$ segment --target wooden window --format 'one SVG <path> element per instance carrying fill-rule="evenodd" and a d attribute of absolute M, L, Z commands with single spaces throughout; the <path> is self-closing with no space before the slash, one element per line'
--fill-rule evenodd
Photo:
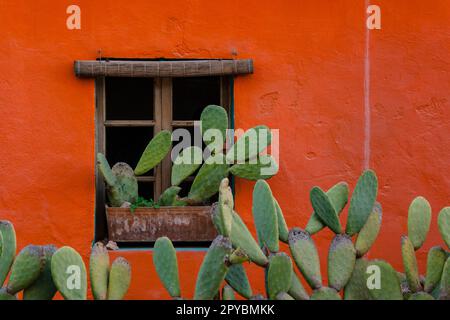
<path fill-rule="evenodd" d="M 175 77 L 122 77 L 96 76 L 96 117 L 97 151 L 105 154 L 111 165 L 121 161 L 127 163 L 134 168 L 142 152 L 152 137 L 160 131 L 166 129 L 171 131 L 177 128 L 185 128 L 192 133 L 200 128 L 194 128 L 194 121 L 199 119 L 203 108 L 210 104 L 218 104 L 230 111 L 231 96 L 230 98 L 232 78 L 223 74 L 222 76 Z M 157 167 L 145 175 L 138 178 L 140 196 L 156 199 L 170 184 L 172 162 L 169 154 Z M 95 240 L 103 240 L 107 238 L 107 232 L 105 210 L 105 196 L 104 183 L 101 177 L 97 173 L 96 182 L 96 195 Z M 182 185 L 181 196 L 186 196 L 194 177 L 190 177 Z"/>

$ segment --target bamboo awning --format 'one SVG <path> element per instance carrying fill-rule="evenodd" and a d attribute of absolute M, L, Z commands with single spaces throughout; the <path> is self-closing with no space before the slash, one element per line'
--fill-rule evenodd
<path fill-rule="evenodd" d="M 123 77 L 185 77 L 208 76 L 239 75 L 253 73 L 253 59 L 243 59 L 235 60 L 228 59 L 224 60 L 193 60 L 151 61 L 107 60 L 76 60 L 74 63 L 74 70 L 77 77 L 96 77 L 100 76 Z"/>

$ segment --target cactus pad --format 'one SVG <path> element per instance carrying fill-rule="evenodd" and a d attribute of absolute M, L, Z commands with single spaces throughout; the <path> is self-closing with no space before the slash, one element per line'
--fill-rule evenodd
<path fill-rule="evenodd" d="M 102 175 L 105 181 L 108 186 L 112 187 L 116 186 L 117 182 L 116 176 L 115 175 L 112 171 L 110 166 L 106 158 L 102 153 L 98 153 L 97 156 L 97 164 L 99 171 Z"/>
<path fill-rule="evenodd" d="M 351 277 L 348 282 L 344 289 L 344 300 L 370 300 L 370 296 L 368 290 L 366 282 L 366 269 L 368 265 L 368 261 L 364 258 L 356 259 L 355 266 L 352 273 Z"/>
<path fill-rule="evenodd" d="M 106 300 L 107 298 L 108 283 L 110 264 L 110 260 L 108 252 L 105 246 L 100 242 L 96 242 L 93 247 L 91 251 L 89 267 L 90 271 L 91 288 L 95 300 Z"/>
<path fill-rule="evenodd" d="M 149 143 L 142 154 L 140 159 L 134 171 L 137 176 L 142 175 L 146 173 L 157 165 L 163 160 L 170 150 L 172 145 L 171 137 L 171 133 L 167 130 L 163 130 L 154 136 Z"/>
<path fill-rule="evenodd" d="M 122 162 L 118 162 L 113 166 L 112 171 L 115 176 L 117 181 L 116 185 L 112 186 L 107 185 L 107 194 L 111 205 L 115 207 L 121 206 L 124 202 L 128 202 L 132 203 L 136 201 L 138 196 L 138 183 L 136 178 L 131 167 L 127 164 Z"/>
<path fill-rule="evenodd" d="M 203 139 L 205 140 L 205 134 L 208 130 L 213 129 L 218 130 L 222 136 L 222 140 L 220 142 L 222 146 L 225 141 L 226 137 L 226 131 L 228 127 L 228 116 L 226 111 L 223 107 L 216 105 L 209 105 L 204 108 L 202 112 L 200 117 L 201 125 L 200 127 Z M 208 145 L 212 142 L 210 141 L 205 141 L 205 144 Z M 214 144 L 219 144 L 219 141 L 214 141 Z"/>
<path fill-rule="evenodd" d="M 368 284 L 372 283 L 371 277 L 379 278 L 380 283 L 380 288 L 374 287 L 368 287 L 369 293 L 372 299 L 377 300 L 403 300 L 403 297 L 400 284 L 400 281 L 396 271 L 392 267 L 390 264 L 382 260 L 374 260 L 369 262 L 368 261 L 366 272 L 366 283 Z M 372 274 L 367 272 L 371 268 L 375 268 L 376 271 Z"/>
<path fill-rule="evenodd" d="M 271 144 L 272 135 L 270 130 L 267 126 L 263 125 L 259 125 L 247 130 L 232 146 L 227 153 L 226 157 L 227 163 L 231 163 L 236 162 L 241 164 L 245 163 L 245 160 L 254 158 Z"/>
<path fill-rule="evenodd" d="M 234 165 L 229 169 L 231 173 L 235 176 L 249 180 L 268 179 L 275 175 L 278 171 L 278 165 L 275 160 L 271 155 L 259 155 L 257 161 L 254 163 L 250 161 L 241 164 L 239 163 Z M 271 168 L 269 172 L 264 172 L 269 169 L 267 168 Z"/>
<path fill-rule="evenodd" d="M 311 189 L 310 194 L 310 200 L 313 207 L 315 213 L 319 216 L 323 223 L 327 225 L 331 230 L 337 234 L 342 233 L 342 228 L 340 223 L 339 218 L 330 200 L 326 194 L 320 188 L 316 186 Z"/>
<path fill-rule="evenodd" d="M 272 252 L 278 252 L 279 248 L 279 241 L 278 220 L 273 196 L 270 187 L 266 181 L 262 180 L 258 180 L 254 187 L 253 194 L 252 211 L 259 243 L 262 248 L 266 247 Z"/>
<path fill-rule="evenodd" d="M 356 251 L 352 241 L 350 237 L 346 235 L 336 235 L 333 240 L 330 247 L 328 257 L 328 282 L 330 287 L 335 289 L 339 292 L 347 284 L 352 274 L 355 265 L 356 255 Z"/>
<path fill-rule="evenodd" d="M 180 191 L 181 191 L 181 187 L 176 186 L 172 186 L 168 188 L 159 196 L 158 202 L 157 202 L 159 206 L 172 206 L 176 205 L 177 201 L 177 196 Z"/>
<path fill-rule="evenodd" d="M 449 255 L 443 269 L 440 287 L 440 292 L 439 299 L 442 300 L 450 300 L 450 257 Z"/>
<path fill-rule="evenodd" d="M 292 296 L 285 292 L 279 292 L 275 298 L 277 300 L 296 300 Z"/>
<path fill-rule="evenodd" d="M 342 300 L 341 296 L 339 294 L 335 289 L 327 287 L 321 287 L 313 292 L 310 299 L 313 300 Z"/>
<path fill-rule="evenodd" d="M 422 290 L 420 280 L 418 268 L 415 254 L 413 245 L 407 236 L 403 236 L 401 240 L 401 246 L 403 262 L 406 277 L 410 290 L 414 293 Z"/>
<path fill-rule="evenodd" d="M 227 256 L 231 253 L 232 249 L 231 243 L 229 239 L 220 235 L 214 239 L 203 261 L 199 272 L 197 278 L 194 297 L 195 300 L 212 300 L 219 291 L 221 283 L 225 278 L 229 266 L 226 263 Z"/>
<path fill-rule="evenodd" d="M 241 264 L 236 264 L 231 266 L 230 266 L 228 270 L 226 275 L 225 280 L 236 292 L 245 298 L 250 299 L 253 294 L 252 289 L 245 270 L 244 266 Z"/>
<path fill-rule="evenodd" d="M 228 178 L 224 178 L 220 183 L 219 188 L 219 196 L 217 209 L 217 213 L 219 217 L 218 221 L 222 222 L 221 223 L 221 227 L 224 236 L 228 237 L 230 236 L 233 220 L 232 212 L 233 214 L 234 201 Z"/>
<path fill-rule="evenodd" d="M 159 278 L 168 292 L 172 298 L 176 298 L 181 296 L 179 280 L 178 263 L 175 249 L 170 239 L 166 237 L 161 237 L 157 239 L 154 246 L 153 259 L 154 265 Z"/>
<path fill-rule="evenodd" d="M 208 158 L 206 162 L 202 165 L 195 178 L 189 192 L 188 198 L 193 201 L 197 202 L 201 202 L 206 200 L 218 192 L 220 183 L 222 180 L 228 176 L 228 166 L 225 162 L 223 154 L 219 154 L 211 157 L 215 159 Z"/>
<path fill-rule="evenodd" d="M 435 287 L 439 286 L 439 282 L 440 282 L 444 266 L 447 258 L 447 254 L 443 248 L 436 246 L 430 249 L 428 253 L 427 260 L 426 279 L 425 277 L 424 291 L 430 293 L 434 290 Z"/>
<path fill-rule="evenodd" d="M 267 277 L 268 295 L 270 299 L 275 299 L 280 292 L 287 292 L 291 286 L 292 276 L 293 269 L 292 262 L 289 256 L 282 252 L 280 253 L 272 254 L 269 258 L 269 265 L 267 271 Z"/>
<path fill-rule="evenodd" d="M 374 206 L 378 190 L 378 181 L 375 172 L 371 170 L 366 170 L 359 178 L 351 198 L 346 229 L 346 233 L 351 236 L 359 232 L 366 222 Z"/>
<path fill-rule="evenodd" d="M 120 300 L 124 297 L 128 290 L 129 286 L 131 282 L 131 269 L 130 265 L 127 260 L 121 257 L 118 257 L 113 261 L 109 275 L 108 288 L 108 300 Z"/>
<path fill-rule="evenodd" d="M 431 295 L 425 292 L 418 292 L 411 295 L 408 300 L 436 300 Z"/>
<path fill-rule="evenodd" d="M 175 160 L 173 165 L 171 175 L 171 182 L 172 186 L 177 186 L 196 171 L 201 165 L 202 161 L 203 153 L 202 149 L 196 146 L 190 146 L 185 149 L 181 151 Z"/>
<path fill-rule="evenodd" d="M 357 253 L 357 257 L 361 257 L 368 252 L 375 241 L 378 235 L 379 231 L 381 227 L 382 217 L 382 209 L 380 204 L 377 201 L 374 206 L 372 211 L 363 227 L 361 229 L 357 237 L 355 244 L 356 251 Z"/>
<path fill-rule="evenodd" d="M 288 292 L 287 293 L 295 299 L 298 300 L 309 300 L 310 298 L 303 285 L 298 277 L 294 271 L 292 271 L 291 285 Z"/>
<path fill-rule="evenodd" d="M 440 212 L 438 218 L 438 224 L 440 233 L 448 248 L 450 248 L 450 207 L 444 207 Z"/>
<path fill-rule="evenodd" d="M 36 281 L 31 285 L 24 289 L 23 294 L 23 300 L 52 300 L 57 290 L 53 282 L 51 271 L 51 260 L 54 253 L 58 249 L 53 245 L 48 245 L 42 247 L 44 258 L 44 266 L 42 271 Z"/>
<path fill-rule="evenodd" d="M 234 292 L 231 286 L 227 285 L 225 285 L 222 290 L 222 300 L 236 300 Z"/>
<path fill-rule="evenodd" d="M 14 228 L 12 224 L 9 221 L 3 220 L 0 223 L 0 231 L 2 242 L 2 251 L 0 257 L 0 287 L 2 286 L 8 274 L 15 257 L 16 251 L 16 236 Z"/>
<path fill-rule="evenodd" d="M 87 282 L 86 269 L 83 261 L 80 255 L 71 247 L 66 246 L 57 250 L 53 255 L 51 262 L 51 271 L 53 280 L 58 290 L 66 300 L 86 300 L 87 292 Z"/>
<path fill-rule="evenodd" d="M 411 241 L 413 245 L 415 250 L 419 249 L 425 241 L 430 228 L 431 220 L 431 207 L 428 201 L 423 197 L 416 197 L 411 203 L 409 208 L 408 215 L 408 236 Z"/>
<path fill-rule="evenodd" d="M 309 234 L 300 228 L 292 228 L 289 233 L 289 247 L 295 262 L 297 266 L 312 289 L 319 289 L 322 285 L 319 256 L 314 242 Z"/>
<path fill-rule="evenodd" d="M 289 232 L 288 227 L 284 218 L 284 216 L 277 200 L 274 197 L 274 202 L 277 215 L 277 220 L 279 235 L 279 239 L 285 243 L 288 243 L 288 236 Z"/>
<path fill-rule="evenodd" d="M 268 260 L 259 246 L 255 240 L 245 224 L 237 213 L 233 211 L 233 222 L 231 230 L 231 242 L 235 248 L 240 248 L 247 254 L 251 261 L 260 266 L 265 266 L 268 264 Z"/>
<path fill-rule="evenodd" d="M 349 190 L 348 189 L 348 184 L 345 182 L 339 182 L 327 191 L 326 193 L 335 210 L 338 215 L 340 214 L 347 203 Z M 305 229 L 308 232 L 312 235 L 322 230 L 325 226 L 320 218 L 317 213 L 313 212 L 309 220 Z"/>
<path fill-rule="evenodd" d="M 28 245 L 21 250 L 17 256 L 11 268 L 11 272 L 7 286 L 7 292 L 13 295 L 33 284 L 39 276 L 44 266 L 45 260 L 43 250 L 43 248 L 38 246 L 32 245 Z"/>

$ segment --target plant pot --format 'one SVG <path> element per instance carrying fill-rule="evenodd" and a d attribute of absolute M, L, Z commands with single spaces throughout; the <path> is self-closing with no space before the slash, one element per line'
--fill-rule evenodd
<path fill-rule="evenodd" d="M 106 215 L 107 219 L 109 240 L 117 242 L 150 242 L 155 241 L 159 237 L 166 236 L 173 241 L 193 242 L 212 241 L 217 235 L 217 233 L 211 219 L 211 206 L 187 206 L 183 207 L 137 208 L 132 213 L 130 208 L 124 208 L 110 207 L 106 206 Z"/>

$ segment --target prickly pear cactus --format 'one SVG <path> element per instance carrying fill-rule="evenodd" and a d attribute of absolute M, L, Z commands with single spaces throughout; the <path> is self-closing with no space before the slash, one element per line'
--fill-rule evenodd
<path fill-rule="evenodd" d="M 223 146 L 226 139 L 226 131 L 228 127 L 228 116 L 226 111 L 223 107 L 215 105 L 209 105 L 204 108 L 200 116 L 201 126 L 200 126 L 203 139 L 206 145 L 213 143 L 218 146 Z M 218 138 L 217 134 L 221 135 L 219 141 L 214 141 L 215 138 Z M 207 130 L 217 130 L 217 132 L 209 131 Z"/>
<path fill-rule="evenodd" d="M 289 245 L 292 256 L 297 266 L 312 289 L 319 289 L 322 285 L 322 281 L 319 256 L 315 245 L 309 233 L 299 228 L 292 228 L 289 233 Z"/>
<path fill-rule="evenodd" d="M 157 239 L 154 246 L 153 259 L 154 265 L 159 278 L 168 292 L 172 298 L 177 298 L 181 296 L 179 280 L 178 264 L 177 259 L 176 252 L 171 240 L 166 237 L 161 237 Z"/>
<path fill-rule="evenodd" d="M 442 300 L 450 300 L 450 257 L 449 255 L 443 269 L 440 287 L 440 292 L 439 299 Z"/>
<path fill-rule="evenodd" d="M 338 215 L 340 214 L 347 203 L 349 190 L 348 189 L 348 184 L 345 182 L 339 182 L 327 191 L 326 194 L 331 202 L 333 207 Z M 309 232 L 312 235 L 322 230 L 325 226 L 321 219 L 317 213 L 313 212 L 306 226 L 305 231 Z"/>
<path fill-rule="evenodd" d="M 321 287 L 321 288 L 314 290 L 313 294 L 312 294 L 310 299 L 313 300 L 342 300 L 340 295 L 339 294 L 335 289 L 327 287 Z"/>
<path fill-rule="evenodd" d="M 373 260 L 368 262 L 367 266 L 366 279 L 366 283 L 368 287 L 369 294 L 373 300 L 403 300 L 403 295 L 401 290 L 400 281 L 396 271 L 392 267 L 390 264 L 382 260 Z"/>
<path fill-rule="evenodd" d="M 448 248 L 450 248 L 450 207 L 444 207 L 440 212 L 438 218 L 438 224 L 440 233 Z"/>
<path fill-rule="evenodd" d="M 275 298 L 275 300 L 295 300 L 294 297 L 292 297 L 289 293 L 283 292 L 279 292 Z"/>
<path fill-rule="evenodd" d="M 401 245 L 403 262 L 405 273 L 408 283 L 410 290 L 414 293 L 422 290 L 419 273 L 417 263 L 416 257 L 414 252 L 414 248 L 412 243 L 407 236 L 403 236 L 401 240 Z"/>
<path fill-rule="evenodd" d="M 53 255 L 51 262 L 51 271 L 53 280 L 58 290 L 66 300 L 86 300 L 87 292 L 87 282 L 86 269 L 83 261 L 80 255 L 71 247 L 66 246 L 57 250 Z"/>
<path fill-rule="evenodd" d="M 337 234 L 342 233 L 342 228 L 340 223 L 339 218 L 330 200 L 323 190 L 316 186 L 311 189 L 310 194 L 310 200 L 313 207 L 315 213 L 319 216 L 323 223 L 325 223 L 331 230 Z"/>
<path fill-rule="evenodd" d="M 2 286 L 8 274 L 15 257 L 16 251 L 16 236 L 14 228 L 12 224 L 9 221 L 3 220 L 0 223 L 0 232 L 2 240 L 2 249 L 0 257 L 0 287 Z"/>
<path fill-rule="evenodd" d="M 359 232 L 366 222 L 373 208 L 377 196 L 378 186 L 377 178 L 375 172 L 371 170 L 366 170 L 359 178 L 354 190 L 350 203 L 346 228 L 346 233 L 351 236 Z"/>
<path fill-rule="evenodd" d="M 233 211 L 233 221 L 231 231 L 231 240 L 233 247 L 237 248 L 241 248 L 248 256 L 251 261 L 258 265 L 263 267 L 268 264 L 268 260 L 256 241 L 254 239 L 252 235 L 245 224 L 237 213 Z"/>
<path fill-rule="evenodd" d="M 91 251 L 89 267 L 90 271 L 91 288 L 95 300 L 106 300 L 107 298 L 108 283 L 110 264 L 110 260 L 108 252 L 105 246 L 100 242 L 96 242 L 93 247 Z"/>
<path fill-rule="evenodd" d="M 175 186 L 171 186 L 164 191 L 159 198 L 157 204 L 160 206 L 175 206 L 177 203 L 177 196 L 180 191 L 181 191 L 181 187 Z"/>
<path fill-rule="evenodd" d="M 214 239 L 203 261 L 199 272 L 197 278 L 194 297 L 195 300 L 212 300 L 219 291 L 221 283 L 224 280 L 229 267 L 226 261 L 229 254 L 231 254 L 232 246 L 229 239 L 220 235 Z"/>
<path fill-rule="evenodd" d="M 309 300 L 310 298 L 307 292 L 302 284 L 300 280 L 294 271 L 292 271 L 292 273 L 291 284 L 288 292 L 286 292 L 296 300 Z"/>
<path fill-rule="evenodd" d="M 288 291 L 291 285 L 292 277 L 292 262 L 289 256 L 282 252 L 273 254 L 269 258 L 269 263 L 267 271 L 267 278 L 268 294 L 270 299 L 275 299 L 279 293 Z"/>
<path fill-rule="evenodd" d="M 175 160 L 173 165 L 171 175 L 171 182 L 172 186 L 177 186 L 196 171 L 200 167 L 202 163 L 203 152 L 202 149 L 196 146 L 191 146 L 181 151 Z"/>
<path fill-rule="evenodd" d="M 42 247 L 44 258 L 44 266 L 38 278 L 29 286 L 24 289 L 23 294 L 23 300 L 52 300 L 57 290 L 53 281 L 51 273 L 51 260 L 54 253 L 58 249 L 53 245 L 47 245 Z"/>
<path fill-rule="evenodd" d="M 225 280 L 236 292 L 245 298 L 250 299 L 253 294 L 252 289 L 245 270 L 244 266 L 241 264 L 235 264 L 230 266 L 228 270 L 226 275 Z"/>
<path fill-rule="evenodd" d="M 219 189 L 220 182 L 228 176 L 228 166 L 225 162 L 223 154 L 218 154 L 207 159 L 198 172 L 194 180 L 188 195 L 188 197 L 191 201 L 198 202 L 202 202 L 208 199 L 217 193 Z"/>
<path fill-rule="evenodd" d="M 284 243 L 288 243 L 288 238 L 289 230 L 283 215 L 282 210 L 277 200 L 274 197 L 274 202 L 276 210 L 277 216 L 277 220 L 279 235 L 279 240 L 283 241 Z"/>
<path fill-rule="evenodd" d="M 235 176 L 249 180 L 269 179 L 277 173 L 279 168 L 274 158 L 270 155 L 259 155 L 257 159 L 252 162 L 252 160 L 247 161 L 247 162 L 242 164 L 238 163 L 230 167 L 230 172 Z"/>
<path fill-rule="evenodd" d="M 224 178 L 221 182 L 219 188 L 219 196 L 217 209 L 217 213 L 219 216 L 218 220 L 221 224 L 221 228 L 223 232 L 223 236 L 228 237 L 230 236 L 232 227 L 233 219 L 233 215 L 234 201 L 228 178 Z"/>
<path fill-rule="evenodd" d="M 231 286 L 227 285 L 225 285 L 222 290 L 222 300 L 236 300 L 234 292 Z"/>
<path fill-rule="evenodd" d="M 338 234 L 334 238 L 329 249 L 328 260 L 328 280 L 329 286 L 339 292 L 348 283 L 355 265 L 356 255 L 356 251 L 350 236 Z"/>
<path fill-rule="evenodd" d="M 99 171 L 102 175 L 107 185 L 112 188 L 117 186 L 117 180 L 115 175 L 112 171 L 110 166 L 106 158 L 102 153 L 98 153 L 97 156 L 97 164 Z"/>
<path fill-rule="evenodd" d="M 279 241 L 278 220 L 273 196 L 270 188 L 267 182 L 263 180 L 258 180 L 254 186 L 253 195 L 252 210 L 259 243 L 262 248 L 266 247 L 271 252 L 278 252 L 279 248 Z"/>
<path fill-rule="evenodd" d="M 415 250 L 419 249 L 425 241 L 430 228 L 431 220 L 431 207 L 428 201 L 423 197 L 417 197 L 411 202 L 408 213 L 408 236 L 411 241 L 413 245 Z"/>
<path fill-rule="evenodd" d="M 166 130 L 161 131 L 153 137 L 142 154 L 140 159 L 137 164 L 134 172 L 137 176 L 142 175 L 146 173 L 152 169 L 162 161 L 168 153 L 172 145 L 171 137 L 171 133 Z"/>
<path fill-rule="evenodd" d="M 445 263 L 447 258 L 447 254 L 445 250 L 439 246 L 435 246 L 430 249 L 428 253 L 427 260 L 426 279 L 425 277 L 424 291 L 430 293 L 438 286 L 441 279 L 442 274 Z"/>
<path fill-rule="evenodd" d="M 108 300 L 120 300 L 124 297 L 128 290 L 129 286 L 131 282 L 131 269 L 130 265 L 127 260 L 122 257 L 118 257 L 113 261 L 109 275 L 108 288 L 107 296 Z"/>
<path fill-rule="evenodd" d="M 8 293 L 14 295 L 34 283 L 39 276 L 44 266 L 45 260 L 43 248 L 38 246 L 32 245 L 28 245 L 21 250 L 17 256 L 11 268 L 11 272 L 8 283 L 6 287 Z"/>
<path fill-rule="evenodd" d="M 360 259 L 356 259 L 355 266 L 352 272 L 352 275 L 344 289 L 344 300 L 370 300 L 371 298 L 369 294 L 366 282 L 366 270 L 369 263 L 367 259 L 363 258 L 358 258 Z"/>
<path fill-rule="evenodd" d="M 365 224 L 361 229 L 357 236 L 355 244 L 356 251 L 357 257 L 361 257 L 368 252 L 375 241 L 378 235 L 379 231 L 381 227 L 382 217 L 382 210 L 381 205 L 377 202 L 374 206 L 372 211 L 367 220 Z"/>
<path fill-rule="evenodd" d="M 231 163 L 236 162 L 240 164 L 245 163 L 245 160 L 254 158 L 271 144 L 272 135 L 270 130 L 267 126 L 263 125 L 259 125 L 246 131 L 232 146 L 228 151 L 226 157 L 227 163 Z"/>

